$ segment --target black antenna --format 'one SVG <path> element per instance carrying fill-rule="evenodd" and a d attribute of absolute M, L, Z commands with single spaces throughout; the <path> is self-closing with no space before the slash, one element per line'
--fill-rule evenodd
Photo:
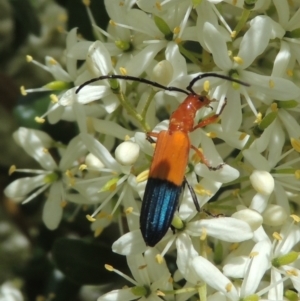
<path fill-rule="evenodd" d="M 229 81 L 238 83 L 244 86 L 250 86 L 249 84 L 239 80 L 233 78 L 228 76 L 216 73 L 203 73 L 192 79 L 188 86 L 185 88 L 189 91 L 194 94 L 196 94 L 194 90 L 192 88 L 195 83 L 196 82 L 204 78 L 209 77 L 214 77 L 224 79 Z"/>
<path fill-rule="evenodd" d="M 244 86 L 250 86 L 249 84 L 244 82 L 237 79 L 232 78 L 228 76 L 216 73 L 203 73 L 192 79 L 188 86 L 187 86 L 186 90 L 181 89 L 181 88 L 170 86 L 165 86 L 153 81 L 147 79 L 135 77 L 134 76 L 122 75 L 107 75 L 99 76 L 98 78 L 94 78 L 85 82 L 77 88 L 75 93 L 77 94 L 79 93 L 81 89 L 90 84 L 100 80 L 108 79 L 112 79 L 129 80 L 143 83 L 151 85 L 155 87 L 170 91 L 180 92 L 190 96 L 190 93 L 197 95 L 197 94 L 192 88 L 195 83 L 200 80 L 207 77 L 214 77 L 224 79 L 229 81 L 238 83 Z"/>
<path fill-rule="evenodd" d="M 170 86 L 170 87 L 165 86 L 153 81 L 148 80 L 143 78 L 138 78 L 133 76 L 121 75 L 105 75 L 97 78 L 94 78 L 86 82 L 78 87 L 76 91 L 76 95 L 80 90 L 87 85 L 88 85 L 99 80 L 109 79 L 113 79 L 130 80 L 139 82 L 151 85 L 155 87 L 163 89 L 169 91 L 174 91 L 183 93 L 187 95 L 191 94 L 185 90 L 175 87 Z"/>

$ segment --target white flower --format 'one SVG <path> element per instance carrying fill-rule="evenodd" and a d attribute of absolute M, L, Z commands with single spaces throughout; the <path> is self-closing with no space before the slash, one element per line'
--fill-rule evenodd
<path fill-rule="evenodd" d="M 134 278 L 133 279 L 110 267 L 109 270 L 114 271 L 127 280 L 134 284 L 134 287 L 125 288 L 112 291 L 98 298 L 97 301 L 122 300 L 143 300 L 158 301 L 162 300 L 159 296 L 161 291 L 161 295 L 164 296 L 163 300 L 173 300 L 174 296 L 163 295 L 163 291 L 169 291 L 173 289 L 170 279 L 171 276 L 165 262 L 158 263 L 156 259 L 157 253 L 156 249 L 149 249 L 143 254 L 145 255 L 139 254 L 126 257 L 128 265 Z"/>
<path fill-rule="evenodd" d="M 222 115 L 222 125 L 225 132 L 231 132 L 238 129 L 242 121 L 240 98 L 240 94 L 244 95 L 252 111 L 257 115 L 257 111 L 249 96 L 250 90 L 252 95 L 256 95 L 261 101 L 267 101 L 259 95 L 263 94 L 272 99 L 288 100 L 300 95 L 300 91 L 298 87 L 291 82 L 281 78 L 273 76 L 263 76 L 246 70 L 257 56 L 261 54 L 266 48 L 271 37 L 271 25 L 268 17 L 260 16 L 256 16 L 250 23 L 250 28 L 243 37 L 240 44 L 238 55 L 232 59 L 228 55 L 228 51 L 225 38 L 222 35 L 214 26 L 207 22 L 204 26 L 204 40 L 206 46 L 212 54 L 217 67 L 222 70 L 220 74 L 228 75 L 232 73 L 237 74 L 239 79 L 251 85 L 248 93 L 244 87 L 240 85 L 240 92 L 232 87 L 231 83 L 225 82 L 218 86 L 216 90 L 212 93 L 212 97 L 220 100 L 219 106 L 217 112 L 220 110 L 224 103 L 226 96 L 228 100 Z"/>
<path fill-rule="evenodd" d="M 62 217 L 63 211 L 63 207 L 66 201 L 66 191 L 72 179 L 65 175 L 71 173 L 74 163 L 86 150 L 85 146 L 81 143 L 79 137 L 75 137 L 69 144 L 61 158 L 59 164 L 57 164 L 48 149 L 55 146 L 54 141 L 45 133 L 41 131 L 24 128 L 19 128 L 14 134 L 14 138 L 21 147 L 40 164 L 43 169 L 39 170 L 29 169 L 16 169 L 14 166 L 11 171 L 15 171 L 38 175 L 35 176 L 25 177 L 16 180 L 7 186 L 4 191 L 7 196 L 18 202 L 26 203 L 33 199 L 40 194 L 48 189 L 49 191 L 43 210 L 43 221 L 50 230 L 56 229 Z"/>
<path fill-rule="evenodd" d="M 260 175 L 263 171 L 268 173 L 267 180 L 271 175 L 273 178 L 273 180 L 268 180 L 270 183 L 270 188 L 274 187 L 273 186 L 273 181 L 275 182 L 274 189 L 275 198 L 278 205 L 282 206 L 285 211 L 289 213 L 290 209 L 288 203 L 287 191 L 299 192 L 299 181 L 296 176 L 297 172 L 293 167 L 296 162 L 299 162 L 300 158 L 278 165 L 276 164 L 293 151 L 293 149 L 284 154 L 283 155 L 279 154 L 275 161 L 269 161 L 254 149 L 252 148 L 243 151 L 243 155 L 252 166 L 256 169 L 255 173 L 259 173 Z M 264 188 L 254 196 L 250 208 L 258 211 L 259 212 L 263 212 L 267 205 L 267 201 L 270 197 L 270 193 L 272 189 L 269 189 L 267 194 L 262 192 L 266 188 Z M 265 182 L 260 183 L 264 186 Z"/>

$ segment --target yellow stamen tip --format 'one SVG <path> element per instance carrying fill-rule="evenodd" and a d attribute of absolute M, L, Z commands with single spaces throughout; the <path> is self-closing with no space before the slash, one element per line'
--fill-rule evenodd
<path fill-rule="evenodd" d="M 270 80 L 269 82 L 269 86 L 270 88 L 274 88 L 275 84 L 273 80 Z"/>
<path fill-rule="evenodd" d="M 300 178 L 300 170 L 296 170 L 294 174 L 296 179 L 299 180 Z"/>
<path fill-rule="evenodd" d="M 136 182 L 139 183 L 147 180 L 149 176 L 149 170 L 146 170 L 142 172 L 136 177 Z"/>
<path fill-rule="evenodd" d="M 36 115 L 35 120 L 36 122 L 42 124 L 45 122 L 45 119 L 37 116 Z"/>
<path fill-rule="evenodd" d="M 287 275 L 292 276 L 298 277 L 296 276 L 298 276 L 298 272 L 295 270 L 288 270 L 286 271 Z"/>
<path fill-rule="evenodd" d="M 300 154 L 300 141 L 299 139 L 291 138 L 291 144 L 295 151 L 299 152 Z"/>
<path fill-rule="evenodd" d="M 204 241 L 205 240 L 207 236 L 207 232 L 206 228 L 202 228 L 202 232 L 200 238 L 201 241 Z"/>
<path fill-rule="evenodd" d="M 127 75 L 127 71 L 126 68 L 122 67 L 120 67 L 119 70 L 122 76 L 123 75 Z"/>
<path fill-rule="evenodd" d="M 293 70 L 289 69 L 287 69 L 286 74 L 290 77 L 292 77 L 294 74 Z"/>
<path fill-rule="evenodd" d="M 250 258 L 253 258 L 259 255 L 259 253 L 257 252 L 251 252 L 249 255 Z"/>
<path fill-rule="evenodd" d="M 256 124 L 260 124 L 262 120 L 262 113 L 259 112 L 256 117 L 256 118 L 254 122 Z"/>
<path fill-rule="evenodd" d="M 217 137 L 217 134 L 214 132 L 210 132 L 206 134 L 208 136 L 206 137 L 212 138 L 212 139 Z"/>
<path fill-rule="evenodd" d="M 230 292 L 231 291 L 233 286 L 232 283 L 228 283 L 225 288 L 227 292 Z"/>
<path fill-rule="evenodd" d="M 60 204 L 61 208 L 65 208 L 67 205 L 68 204 L 67 201 L 62 201 Z"/>
<path fill-rule="evenodd" d="M 277 103 L 273 103 L 272 102 L 271 107 L 272 112 L 277 112 L 278 111 L 278 107 Z"/>
<path fill-rule="evenodd" d="M 160 255 L 162 254 L 157 254 L 155 257 L 156 261 L 158 264 L 162 264 L 164 262 L 164 258 Z"/>
<path fill-rule="evenodd" d="M 53 94 L 51 94 L 50 97 L 51 102 L 54 104 L 58 102 L 58 98 L 57 95 Z"/>
<path fill-rule="evenodd" d="M 163 291 L 157 290 L 156 293 L 157 297 L 158 296 L 164 297 L 165 295 L 165 293 L 161 292 Z"/>
<path fill-rule="evenodd" d="M 232 251 L 236 250 L 239 246 L 239 243 L 234 243 L 230 245 L 229 250 Z"/>
<path fill-rule="evenodd" d="M 110 272 L 114 271 L 114 270 L 113 266 L 106 264 L 104 266 L 106 270 L 110 271 Z"/>
<path fill-rule="evenodd" d="M 155 5 L 158 10 L 161 11 L 162 9 L 160 2 L 156 2 Z"/>
<path fill-rule="evenodd" d="M 90 215 L 86 215 L 87 220 L 91 222 L 95 222 L 97 220 L 95 218 Z"/>
<path fill-rule="evenodd" d="M 132 208 L 134 207 L 128 207 L 128 208 L 124 210 L 125 214 L 127 214 L 127 215 L 132 213 L 134 209 Z"/>
<path fill-rule="evenodd" d="M 299 223 L 300 221 L 300 217 L 296 215 L 292 214 L 294 215 L 290 215 L 290 217 L 295 221 L 293 222 Z"/>
<path fill-rule="evenodd" d="M 52 57 L 49 61 L 50 64 L 52 65 L 56 65 L 57 63 L 58 62 L 54 59 Z"/>
<path fill-rule="evenodd" d="M 180 38 L 176 38 L 175 41 L 176 44 L 180 44 L 182 41 L 182 39 Z"/>
<path fill-rule="evenodd" d="M 27 94 L 27 93 L 24 86 L 22 86 L 21 85 L 20 90 L 21 95 L 26 96 Z"/>
<path fill-rule="evenodd" d="M 26 55 L 26 60 L 29 64 L 33 59 L 33 57 L 29 55 Z"/>
<path fill-rule="evenodd" d="M 87 165 L 85 164 L 81 164 L 79 167 L 79 171 L 82 171 L 87 170 Z"/>
<path fill-rule="evenodd" d="M 10 166 L 8 173 L 10 175 L 14 173 L 16 169 L 16 167 L 17 166 L 14 165 Z"/>
<path fill-rule="evenodd" d="M 73 174 L 70 170 L 66 170 L 65 175 L 69 178 L 73 178 Z"/>
<path fill-rule="evenodd" d="M 126 135 L 124 139 L 124 141 L 126 141 L 130 140 L 130 136 L 128 135 Z"/>
<path fill-rule="evenodd" d="M 175 34 L 179 34 L 180 32 L 180 26 L 176 26 L 173 30 L 174 35 Z"/>
<path fill-rule="evenodd" d="M 247 133 L 243 132 L 242 132 L 239 137 L 239 140 L 243 140 L 247 135 Z"/>
<path fill-rule="evenodd" d="M 82 0 L 82 3 L 86 6 L 90 6 L 90 0 Z"/>
<path fill-rule="evenodd" d="M 207 80 L 206 80 L 203 85 L 203 89 L 205 92 L 209 92 L 210 88 L 210 82 Z"/>
<path fill-rule="evenodd" d="M 110 20 L 109 23 L 110 25 L 115 26 L 116 26 L 116 23 L 112 20 Z"/>
<path fill-rule="evenodd" d="M 241 57 L 235 56 L 237 57 L 233 57 L 233 59 L 237 64 L 242 65 L 243 63 L 243 59 Z"/>
<path fill-rule="evenodd" d="M 100 227 L 98 228 L 94 231 L 94 237 L 96 237 L 100 236 L 103 231 L 103 228 Z"/>
<path fill-rule="evenodd" d="M 231 36 L 231 38 L 235 38 L 237 34 L 237 32 L 236 31 L 232 31 Z"/>
<path fill-rule="evenodd" d="M 272 235 L 274 239 L 279 241 L 283 239 L 282 238 L 281 236 L 278 232 L 274 232 Z"/>
<path fill-rule="evenodd" d="M 235 197 L 237 197 L 239 195 L 240 189 L 236 189 L 232 191 L 232 195 Z"/>

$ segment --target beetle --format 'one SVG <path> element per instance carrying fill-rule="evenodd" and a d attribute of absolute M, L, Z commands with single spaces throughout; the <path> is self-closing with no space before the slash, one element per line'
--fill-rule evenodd
<path fill-rule="evenodd" d="M 198 212 L 200 207 L 193 189 L 185 179 L 185 172 L 188 162 L 189 152 L 192 148 L 201 159 L 204 164 L 211 170 L 216 170 L 221 169 L 224 163 L 212 168 L 203 153 L 190 143 L 189 133 L 203 127 L 216 121 L 223 110 L 224 105 L 220 113 L 211 116 L 194 125 L 194 121 L 197 111 L 204 107 L 209 107 L 211 102 L 207 96 L 199 95 L 192 88 L 195 83 L 200 80 L 207 77 L 215 77 L 232 81 L 247 86 L 248 84 L 233 78 L 223 75 L 215 73 L 204 73 L 194 77 L 185 90 L 177 87 L 167 86 L 142 78 L 125 75 L 105 75 L 87 81 L 76 90 L 76 94 L 86 85 L 99 80 L 110 79 L 116 79 L 136 81 L 169 91 L 174 91 L 186 94 L 186 98 L 171 115 L 168 129 L 158 133 L 152 132 L 147 133 L 147 139 L 152 142 L 156 139 L 156 145 L 143 198 L 140 216 L 140 227 L 142 235 L 146 245 L 153 247 L 163 238 L 170 226 L 175 212 L 178 206 L 180 196 L 182 192 L 184 185 L 187 184 Z"/>

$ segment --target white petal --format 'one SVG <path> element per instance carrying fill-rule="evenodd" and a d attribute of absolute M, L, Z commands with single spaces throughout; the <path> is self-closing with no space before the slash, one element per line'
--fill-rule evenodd
<path fill-rule="evenodd" d="M 109 87 L 101 85 L 93 86 L 90 85 L 86 86 L 77 93 L 77 98 L 76 98 L 79 103 L 86 104 L 91 102 L 102 98 L 112 93 L 111 89 Z M 62 100 L 60 101 L 61 105 L 67 105 L 67 104 Z"/>
<path fill-rule="evenodd" d="M 216 290 L 226 295 L 228 299 L 233 300 L 238 300 L 238 294 L 234 286 L 230 280 L 220 272 L 221 271 L 206 259 L 200 256 L 197 257 L 193 259 L 193 264 L 195 271 L 200 278 L 201 279 L 210 286 Z M 228 288 L 230 288 L 229 292 Z"/>
<path fill-rule="evenodd" d="M 279 19 L 279 23 L 285 28 L 287 25 L 289 18 L 289 5 L 287 1 L 277 0 L 273 0 L 273 2 L 276 8 Z"/>
<path fill-rule="evenodd" d="M 209 170 L 207 166 L 203 164 L 197 164 L 195 167 L 195 172 L 199 175 L 203 177 L 208 180 L 224 183 L 230 182 L 238 178 L 239 176 L 239 171 L 231 166 L 226 164 L 222 166 L 219 170 Z"/>
<path fill-rule="evenodd" d="M 221 115 L 221 122 L 224 132 L 232 134 L 233 133 L 239 129 L 242 122 L 242 110 L 241 105 L 240 92 L 231 88 L 230 90 L 229 88 L 226 95 L 227 99 L 227 103 Z"/>
<path fill-rule="evenodd" d="M 240 210 L 231 215 L 233 216 L 231 217 L 236 218 L 242 220 L 248 223 L 252 230 L 253 231 L 257 230 L 262 224 L 263 223 L 263 219 L 261 215 L 257 212 L 253 210 L 246 208 L 241 210 Z"/>
<path fill-rule="evenodd" d="M 290 48 L 288 43 L 282 40 L 281 43 L 280 50 L 276 57 L 273 65 L 272 76 L 284 77 L 286 73 L 291 56 L 291 53 Z"/>
<path fill-rule="evenodd" d="M 290 138 L 294 138 L 298 139 L 300 131 L 300 125 L 292 115 L 288 112 L 286 110 L 280 109 L 278 112 L 281 120 L 285 127 L 288 132 Z"/>
<path fill-rule="evenodd" d="M 110 55 L 105 46 L 104 43 L 100 42 L 101 41 L 96 41 L 91 45 L 89 49 L 88 54 L 86 61 L 88 69 L 95 77 L 97 77 L 101 75 L 108 75 L 113 69 Z"/>
<path fill-rule="evenodd" d="M 49 152 L 43 150 L 50 148 L 54 142 L 49 135 L 43 132 L 38 130 L 34 130 L 21 127 L 13 135 L 13 136 L 17 143 L 32 157 L 46 170 L 53 170 L 57 168 L 56 164 Z"/>
<path fill-rule="evenodd" d="M 245 34 L 242 39 L 240 46 L 240 51 L 239 49 L 238 57 L 242 58 L 243 62 L 240 66 L 244 69 L 250 66 L 254 59 L 262 53 L 266 48 L 268 46 L 271 35 L 271 27 L 270 18 L 265 16 L 257 16 L 251 20 L 249 30 Z"/>
<path fill-rule="evenodd" d="M 259 92 L 264 94 L 271 98 L 279 100 L 288 100 L 299 97 L 300 93 L 300 90 L 293 82 L 283 78 L 272 76 L 265 76 L 246 71 L 240 71 L 240 74 L 244 81 L 252 85 L 248 89 L 252 92 Z"/>
<path fill-rule="evenodd" d="M 127 301 L 134 300 L 138 297 L 132 293 L 132 288 L 122 288 L 124 289 L 115 290 L 103 295 L 96 300 L 99 301 L 114 301 L 118 300 Z"/>
<path fill-rule="evenodd" d="M 184 58 L 180 52 L 177 44 L 173 42 L 172 43 L 168 43 L 165 53 L 166 59 L 170 62 L 171 62 L 173 69 L 173 79 L 175 79 L 181 76 L 183 76 L 187 74 L 187 66 L 185 58 Z"/>
<path fill-rule="evenodd" d="M 254 149 L 248 149 L 243 151 L 243 154 L 245 158 L 254 168 L 258 170 L 262 170 L 269 171 L 271 167 L 270 167 L 269 163 L 265 157 L 264 157 Z"/>
<path fill-rule="evenodd" d="M 30 192 L 36 189 L 41 186 L 45 185 L 44 179 L 46 175 L 42 174 L 44 175 L 40 175 L 32 177 L 26 177 L 18 179 L 9 184 L 4 190 L 4 194 L 8 197 L 18 202 L 23 200 Z"/>
<path fill-rule="evenodd" d="M 269 200 L 270 195 L 264 195 L 260 193 L 256 193 L 254 197 L 253 197 L 250 205 L 249 208 L 255 210 L 260 213 L 262 213 L 265 209 L 268 203 L 268 198 Z"/>
<path fill-rule="evenodd" d="M 280 256 L 286 254 L 291 251 L 291 250 L 295 245 L 299 243 L 300 239 L 300 230 L 299 225 L 292 225 L 291 227 L 290 223 L 285 223 L 280 232 L 280 234 L 284 239 L 278 242 L 277 247 L 276 245 L 275 252 L 276 256 Z"/>
<path fill-rule="evenodd" d="M 72 80 L 70 76 L 62 67 L 58 62 L 51 57 L 47 56 L 46 55 L 45 61 L 46 59 L 46 64 L 49 69 L 50 72 L 55 79 L 60 81 L 69 82 Z"/>
<path fill-rule="evenodd" d="M 180 233 L 182 234 L 179 234 L 176 241 L 177 255 L 177 260 L 176 262 L 179 270 L 186 280 L 192 283 L 197 283 L 197 275 L 196 275 L 192 265 L 192 260 L 199 255 L 194 248 L 192 244 L 192 242 L 189 236 L 185 233 Z"/>
<path fill-rule="evenodd" d="M 222 70 L 226 71 L 230 69 L 232 65 L 232 61 L 230 59 L 228 55 L 228 51 L 227 47 L 226 42 L 223 35 L 219 32 L 219 30 L 210 23 L 207 21 L 204 25 L 204 33 L 203 31 L 205 44 L 206 46 L 212 54 L 214 59 L 215 64 Z"/>
<path fill-rule="evenodd" d="M 127 233 L 118 239 L 118 240 L 113 243 L 112 248 L 113 252 L 123 255 L 127 256 L 130 255 L 138 254 L 144 252 L 146 249 L 146 245 L 144 241 L 141 233 L 140 230 L 136 230 Z"/>
<path fill-rule="evenodd" d="M 199 221 L 191 222 L 187 225 L 186 230 L 187 233 L 193 236 L 199 236 L 205 233 L 210 236 L 229 242 L 239 242 L 253 238 L 253 233 L 249 225 L 244 221 L 233 218 L 223 217 L 218 218 L 201 220 Z"/>
<path fill-rule="evenodd" d="M 153 248 L 147 248 L 147 249 L 144 254 L 145 260 L 147 265 L 148 271 L 149 277 L 150 275 L 151 282 L 153 282 L 164 277 L 168 277 L 169 279 L 170 273 L 168 269 L 167 266 L 165 259 L 162 263 L 158 263 L 156 259 L 156 255 L 160 254 L 159 253 L 157 249 Z"/>
<path fill-rule="evenodd" d="M 86 153 L 86 148 L 81 139 L 80 136 L 75 136 L 69 143 L 60 161 L 59 166 L 62 171 L 66 171 L 67 169 L 71 168 L 75 161 L 77 160 Z"/>
<path fill-rule="evenodd" d="M 131 9 L 126 16 L 126 17 L 128 24 L 135 28 L 136 30 L 146 34 L 152 37 L 162 37 L 163 35 L 156 26 L 152 19 L 144 12 L 140 10 L 136 9 Z"/>
<path fill-rule="evenodd" d="M 102 134 L 103 134 L 115 137 L 121 140 L 124 140 L 126 136 L 130 136 L 130 137 L 134 136 L 134 132 L 127 129 L 114 122 L 109 121 L 95 118 L 92 118 L 93 125 L 95 130 Z"/>
<path fill-rule="evenodd" d="M 152 62 L 152 61 L 157 54 L 163 47 L 164 45 L 160 43 L 154 43 L 156 44 L 151 44 L 147 46 L 132 58 L 131 60 L 126 63 L 125 68 L 126 69 L 128 74 L 132 76 L 140 76 Z"/>
<path fill-rule="evenodd" d="M 88 150 L 101 160 L 107 168 L 110 168 L 116 172 L 120 172 L 121 171 L 119 165 L 108 150 L 98 141 L 90 135 L 88 134 L 83 134 L 83 133 L 79 135 L 86 146 Z"/>
<path fill-rule="evenodd" d="M 242 296 L 240 297 L 245 297 L 255 293 L 257 288 L 260 283 L 262 278 L 266 271 L 270 266 L 270 257 L 272 244 L 268 241 L 262 241 L 257 243 L 254 247 L 251 252 L 253 254 L 258 254 L 249 259 L 249 264 L 248 266 L 249 270 L 246 275 L 245 280 L 242 285 L 241 292 Z"/>
<path fill-rule="evenodd" d="M 268 293 L 268 300 L 284 300 L 283 294 L 284 288 L 284 284 L 282 281 L 282 276 L 281 271 L 280 271 L 273 268 L 271 270 L 271 278 L 270 289 Z"/>
<path fill-rule="evenodd" d="M 285 210 L 280 206 L 272 204 L 269 204 L 266 208 L 263 213 L 263 223 L 266 225 L 272 226 L 273 227 L 282 225 L 286 220 L 288 216 Z"/>
<path fill-rule="evenodd" d="M 223 272 L 225 276 L 236 278 L 244 278 L 245 272 L 245 268 L 248 258 L 248 256 L 237 256 L 233 258 L 232 258 L 228 261 L 226 263 L 223 268 Z"/>
<path fill-rule="evenodd" d="M 58 226 L 62 218 L 63 213 L 63 209 L 61 205 L 61 200 L 62 202 L 61 195 L 61 191 L 63 188 L 61 187 L 61 183 L 54 183 L 51 187 L 49 192 L 49 196 L 44 205 L 42 218 L 47 228 L 51 230 L 55 230 Z"/>
<path fill-rule="evenodd" d="M 148 270 L 144 256 L 140 253 L 138 254 L 132 254 L 127 256 L 127 263 L 128 267 L 129 267 L 134 279 L 141 285 L 150 286 L 150 282 L 151 282 L 149 277 Z M 146 267 L 142 269 L 140 267 Z"/>

